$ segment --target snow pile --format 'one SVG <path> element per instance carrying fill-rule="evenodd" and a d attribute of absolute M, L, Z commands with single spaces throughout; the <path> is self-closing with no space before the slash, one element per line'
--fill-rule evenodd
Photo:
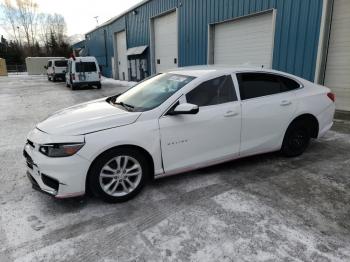
<path fill-rule="evenodd" d="M 110 84 L 118 86 L 131 87 L 137 84 L 137 82 L 132 82 L 117 80 L 111 78 L 107 78 L 102 76 L 101 82 L 103 83 L 101 84 Z"/>

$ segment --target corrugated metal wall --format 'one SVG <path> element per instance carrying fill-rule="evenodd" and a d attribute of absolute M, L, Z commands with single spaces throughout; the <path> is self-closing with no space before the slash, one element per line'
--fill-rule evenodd
<path fill-rule="evenodd" d="M 207 64 L 208 34 L 208 24 L 219 22 L 274 8 L 277 12 L 274 52 L 273 68 L 295 74 L 310 80 L 314 79 L 323 0 L 153 0 L 137 8 L 137 15 L 130 12 L 115 22 L 89 34 L 91 39 L 87 41 L 89 54 L 96 56 L 101 65 L 108 65 L 103 69 L 104 75 L 111 76 L 111 68 L 110 61 L 113 54 L 113 33 L 127 28 L 127 36 L 128 48 L 143 45 L 149 45 L 150 39 L 149 19 L 160 14 L 177 7 L 179 12 L 179 66 Z M 107 55 L 108 60 L 106 64 L 106 56 L 104 40 L 104 32 L 105 28 L 107 32 Z"/>
<path fill-rule="evenodd" d="M 72 48 L 75 49 L 81 48 L 85 48 L 85 40 L 81 40 L 83 41 L 80 41 L 72 45 Z"/>
<path fill-rule="evenodd" d="M 114 55 L 114 43 L 113 45 L 114 37 L 114 33 L 125 30 L 125 17 L 122 17 L 117 20 L 111 24 L 101 27 L 92 32 L 87 35 L 86 43 L 87 55 L 90 56 L 95 56 L 98 62 L 102 67 L 102 71 L 103 75 L 110 77 L 112 76 L 112 70 L 111 59 Z"/>

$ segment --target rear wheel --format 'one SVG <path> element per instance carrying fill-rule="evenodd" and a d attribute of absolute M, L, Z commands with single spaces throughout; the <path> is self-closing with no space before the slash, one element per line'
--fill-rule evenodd
<path fill-rule="evenodd" d="M 283 141 L 282 148 L 281 150 L 284 155 L 288 157 L 293 157 L 298 156 L 304 153 L 308 146 L 311 138 L 309 124 L 305 121 L 300 120 L 293 123 L 288 128 Z"/>
<path fill-rule="evenodd" d="M 143 154 L 136 150 L 130 149 L 112 149 L 105 153 L 95 161 L 91 168 L 89 173 L 88 184 L 93 193 L 103 199 L 104 201 L 114 203 L 127 201 L 137 195 L 144 185 L 149 172 L 147 161 Z"/>

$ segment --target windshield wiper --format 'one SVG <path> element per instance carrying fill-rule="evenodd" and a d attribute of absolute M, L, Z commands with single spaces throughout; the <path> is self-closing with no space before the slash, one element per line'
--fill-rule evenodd
<path fill-rule="evenodd" d="M 119 105 L 123 107 L 128 111 L 132 111 L 135 107 L 131 105 L 127 104 L 123 102 L 116 102 L 113 104 Z"/>

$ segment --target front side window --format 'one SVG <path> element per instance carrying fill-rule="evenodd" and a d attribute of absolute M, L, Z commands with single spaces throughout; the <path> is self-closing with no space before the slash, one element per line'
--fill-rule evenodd
<path fill-rule="evenodd" d="M 84 72 L 96 72 L 97 70 L 96 63 L 94 62 L 78 62 L 75 64 L 76 70 L 77 73 Z"/>
<path fill-rule="evenodd" d="M 276 94 L 289 91 L 294 90 L 300 87 L 299 83 L 291 79 L 281 76 L 272 74 L 258 73 L 241 73 L 237 75 L 239 85 L 241 97 L 242 100 L 250 99 L 260 97 Z"/>
<path fill-rule="evenodd" d="M 49 61 L 48 63 L 48 67 L 51 67 L 52 65 L 52 61 Z"/>
<path fill-rule="evenodd" d="M 231 102 L 237 100 L 237 97 L 231 75 L 226 75 L 204 82 L 191 91 L 186 95 L 186 99 L 188 103 L 196 105 L 200 107 L 221 104 Z"/>
<path fill-rule="evenodd" d="M 192 81 L 195 77 L 176 74 L 166 73 L 157 75 L 138 84 L 121 95 L 115 99 L 114 104 L 121 106 L 130 110 L 131 111 L 139 111 L 137 112 L 147 111 L 153 109 L 157 107 L 163 103 L 174 94 L 179 90 Z"/>

